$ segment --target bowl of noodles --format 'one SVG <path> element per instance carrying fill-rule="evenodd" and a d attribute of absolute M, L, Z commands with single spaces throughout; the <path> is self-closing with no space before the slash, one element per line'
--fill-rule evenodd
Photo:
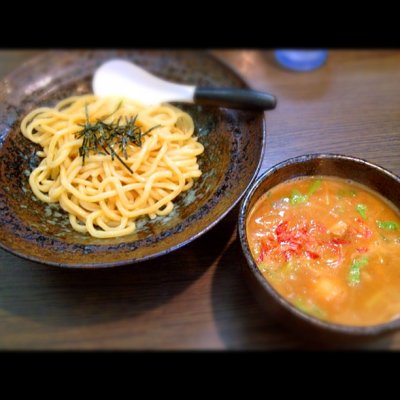
<path fill-rule="evenodd" d="M 97 98 L 91 91 L 92 76 L 98 66 L 111 58 L 123 58 L 134 62 L 162 78 L 197 86 L 246 87 L 246 83 L 233 71 L 208 53 L 185 51 L 49 51 L 30 60 L 4 79 L 0 86 L 0 246 L 16 255 L 35 261 L 56 266 L 82 268 L 108 267 L 129 264 L 150 259 L 180 248 L 206 232 L 226 215 L 238 202 L 257 174 L 260 167 L 265 141 L 264 113 L 185 104 L 165 104 L 147 107 L 128 99 L 116 98 Z"/>

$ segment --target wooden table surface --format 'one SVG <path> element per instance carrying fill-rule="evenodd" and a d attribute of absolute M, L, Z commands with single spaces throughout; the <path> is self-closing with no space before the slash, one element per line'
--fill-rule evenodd
<path fill-rule="evenodd" d="M 201 349 L 284 349 L 309 347 L 298 333 L 289 330 L 264 312 L 254 299 L 243 279 L 238 261 L 241 251 L 236 232 L 237 207 L 214 229 L 182 249 L 150 262 L 120 268 L 89 271 L 59 269 L 27 261 L 0 250 L 0 349 L 138 349 L 142 350 Z M 275 65 L 270 51 L 218 51 L 213 52 L 244 77 L 254 88 L 273 92 L 280 100 L 277 108 L 266 116 L 268 133 L 266 152 L 261 171 L 287 158 L 311 152 L 333 152 L 362 157 L 400 174 L 400 51 L 338 51 L 330 51 L 327 64 L 318 70 L 306 73 L 289 72 Z M 37 51 L 0 51 L 0 78 Z M 362 346 L 369 349 L 400 349 L 400 332 Z"/>

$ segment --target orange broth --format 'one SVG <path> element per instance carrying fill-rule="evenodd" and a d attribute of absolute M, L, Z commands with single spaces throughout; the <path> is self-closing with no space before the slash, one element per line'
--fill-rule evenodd
<path fill-rule="evenodd" d="M 262 274 L 280 294 L 302 311 L 327 321 L 341 324 L 363 326 L 384 323 L 400 316 L 400 214 L 391 203 L 375 192 L 353 181 L 324 176 L 317 176 L 297 179 L 281 183 L 264 194 L 253 207 L 247 220 L 247 236 L 252 253 Z"/>

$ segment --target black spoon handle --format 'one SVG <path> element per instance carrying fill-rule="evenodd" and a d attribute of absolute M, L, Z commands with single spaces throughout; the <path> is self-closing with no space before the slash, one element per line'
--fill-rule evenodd
<path fill-rule="evenodd" d="M 219 88 L 197 87 L 194 93 L 194 102 L 198 104 L 205 105 L 218 106 L 237 109 L 256 110 L 271 110 L 275 108 L 277 102 L 276 97 L 269 93 L 254 90 L 230 88 Z"/>

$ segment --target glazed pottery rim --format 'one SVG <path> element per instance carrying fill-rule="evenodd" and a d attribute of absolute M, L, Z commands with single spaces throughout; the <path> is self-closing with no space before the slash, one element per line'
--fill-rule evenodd
<path fill-rule="evenodd" d="M 142 263 L 170 253 L 183 247 L 194 241 L 209 231 L 223 219 L 241 200 L 250 187 L 256 179 L 260 170 L 263 160 L 265 152 L 267 131 L 266 122 L 266 116 L 263 111 L 260 125 L 261 137 L 261 149 L 258 161 L 251 178 L 243 190 L 221 214 L 204 228 L 193 235 L 180 242 L 169 247 L 144 256 L 139 258 L 129 258 L 117 261 L 97 262 L 82 264 L 78 262 L 70 263 L 59 262 L 50 260 L 43 260 L 42 258 L 35 256 L 10 248 L 0 241 L 0 248 L 12 254 L 27 260 L 45 265 L 53 266 L 70 269 L 99 269 L 116 267 Z M 11 71 L 0 80 L 0 85 L 6 85 L 8 80 L 12 80 L 18 73 L 20 69 L 26 68 L 44 58 L 47 54 L 60 53 L 60 50 L 44 50 L 23 62 L 18 65 L 15 69 Z M 209 52 L 204 52 L 207 56 L 222 67 L 230 72 L 244 87 L 251 88 L 251 84 L 245 78 L 229 65 L 215 55 Z"/>
<path fill-rule="evenodd" d="M 299 310 L 292 304 L 276 291 L 266 278 L 262 274 L 253 258 L 247 239 L 246 224 L 247 216 L 250 211 L 249 206 L 254 194 L 261 184 L 279 170 L 287 166 L 292 165 L 301 164 L 311 160 L 320 159 L 330 159 L 350 161 L 359 165 L 366 165 L 375 170 L 380 174 L 384 174 L 400 185 L 400 177 L 387 169 L 362 158 L 346 155 L 334 153 L 310 153 L 288 159 L 276 164 L 267 170 L 255 180 L 243 198 L 240 207 L 238 221 L 238 232 L 242 250 L 247 262 L 245 268 L 249 268 L 252 275 L 256 278 L 257 282 L 268 295 L 272 299 L 297 318 L 317 328 L 336 334 L 342 334 L 350 336 L 376 336 L 396 330 L 400 328 L 400 317 L 388 322 L 367 326 L 348 325 L 328 322 L 303 312 Z M 299 174 L 298 176 L 308 176 Z"/>

